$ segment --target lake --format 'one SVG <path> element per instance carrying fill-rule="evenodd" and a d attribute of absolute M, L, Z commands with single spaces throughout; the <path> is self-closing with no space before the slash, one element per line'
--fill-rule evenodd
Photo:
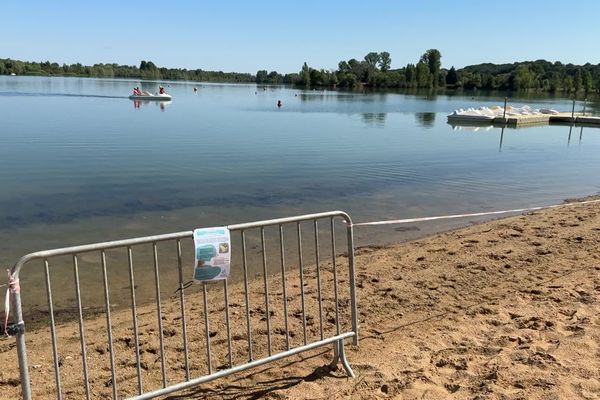
<path fill-rule="evenodd" d="M 563 126 L 542 126 L 519 129 L 453 127 L 446 122 L 446 115 L 457 108 L 502 104 L 503 98 L 491 96 L 372 93 L 294 89 L 290 87 L 172 82 L 164 85 L 173 98 L 170 104 L 134 102 L 127 98 L 134 86 L 156 92 L 159 82 L 116 80 L 0 76 L 0 188 L 0 262 L 7 267 L 25 253 L 50 248 L 338 209 L 347 211 L 356 222 L 494 210 L 551 204 L 600 191 L 600 129 Z M 389 243 L 464 224 L 469 220 L 396 227 L 356 228 L 357 244 Z M 571 110 L 571 100 L 536 97 L 510 100 L 511 104 Z"/>

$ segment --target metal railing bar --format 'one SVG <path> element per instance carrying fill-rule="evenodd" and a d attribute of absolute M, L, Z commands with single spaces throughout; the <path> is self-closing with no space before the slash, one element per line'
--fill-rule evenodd
<path fill-rule="evenodd" d="M 207 286 L 207 282 L 202 282 L 203 290 L 203 302 L 204 314 L 205 330 L 206 350 L 207 360 L 208 374 L 212 374 L 212 358 L 211 353 L 210 332 L 209 317 L 208 313 Z"/>
<path fill-rule="evenodd" d="M 77 255 L 75 254 L 73 257 L 74 277 L 75 281 L 75 288 L 78 312 L 78 318 L 80 339 L 82 359 L 83 374 L 84 386 L 85 387 L 86 399 L 89 400 L 90 396 L 89 377 L 87 361 L 86 342 L 85 338 L 83 316 L 81 296 L 79 272 Z"/>
<path fill-rule="evenodd" d="M 57 392 L 56 394 L 58 400 L 62 400 L 62 394 L 59 363 L 57 344 L 54 313 L 53 307 L 52 292 L 49 271 L 49 267 L 48 260 L 44 258 L 44 268 L 48 301 L 50 321 L 51 335 L 52 348 L 53 358 L 55 377 L 56 388 Z"/>
<path fill-rule="evenodd" d="M 177 261 L 179 277 L 179 287 L 180 303 L 181 311 L 182 329 L 183 335 L 184 357 L 184 364 L 186 380 L 190 380 L 189 365 L 188 345 L 187 336 L 187 328 L 185 308 L 185 300 L 183 276 L 182 257 L 181 245 L 181 241 L 178 239 L 176 243 L 177 247 Z"/>
<path fill-rule="evenodd" d="M 81 245 L 61 248 L 57 249 L 47 250 L 31 253 L 21 258 L 17 263 L 17 265 L 22 264 L 32 259 L 46 258 L 63 255 L 68 255 L 76 253 L 80 254 L 81 253 L 104 250 L 150 243 L 193 237 L 193 231 L 183 231 L 185 232 L 180 232 L 156 235 L 120 240 Z"/>
<path fill-rule="evenodd" d="M 228 355 L 229 364 L 230 369 L 233 365 L 232 341 L 231 332 L 230 321 L 229 306 L 229 302 L 228 283 L 227 279 L 223 279 L 223 284 L 225 307 L 226 327 L 228 346 L 229 357 Z"/>
<path fill-rule="evenodd" d="M 358 302 L 356 290 L 355 268 L 354 245 L 353 228 L 352 224 L 347 224 L 347 235 L 348 257 L 350 287 L 351 312 L 352 324 L 352 329 L 356 334 L 353 339 L 353 344 L 357 346 L 359 342 L 358 327 L 358 317 L 357 302 Z"/>
<path fill-rule="evenodd" d="M 267 357 L 249 362 L 245 364 L 239 365 L 230 369 L 219 371 L 213 374 L 200 377 L 173 385 L 166 388 L 143 394 L 143 395 L 134 397 L 128 400 L 146 400 L 154 398 L 195 386 L 237 373 L 243 371 L 272 362 L 297 354 L 325 346 L 350 337 L 354 336 L 355 332 L 348 332 L 343 334 L 338 335 L 319 341 L 298 347 Z"/>
<path fill-rule="evenodd" d="M 154 271 L 155 277 L 155 286 L 156 294 L 157 310 L 157 314 L 159 334 L 160 353 L 161 359 L 161 364 L 162 382 L 163 388 L 166 387 L 167 378 L 166 377 L 165 359 L 164 346 L 164 337 L 162 317 L 161 299 L 159 270 L 158 253 L 156 241 L 152 244 L 153 250 Z"/>
<path fill-rule="evenodd" d="M 286 340 L 286 349 L 290 350 L 289 331 L 288 313 L 287 296 L 286 273 L 285 260 L 285 251 L 283 235 L 283 229 L 282 225 L 279 225 L 279 240 L 280 244 L 281 266 L 282 285 L 283 293 L 283 301 L 284 317 L 284 321 Z"/>
<path fill-rule="evenodd" d="M 247 338 L 248 344 L 248 350 L 249 360 L 252 361 L 253 360 L 252 337 L 252 332 L 250 314 L 250 306 L 249 293 L 248 280 L 247 265 L 246 246 L 245 231 L 243 230 L 241 231 L 242 251 L 242 261 L 244 280 L 246 311 Z"/>
<path fill-rule="evenodd" d="M 335 234 L 335 230 L 334 219 L 332 216 L 330 219 L 331 239 L 332 259 L 332 263 L 334 286 L 335 311 L 336 329 L 336 334 L 340 334 L 339 311 L 339 304 L 338 283 L 337 274 L 336 257 Z"/>
<path fill-rule="evenodd" d="M 138 383 L 138 394 L 142 394 L 143 391 L 140 358 L 139 337 L 138 334 L 138 323 L 136 303 L 135 285 L 132 250 L 128 245 L 127 250 L 129 271 L 130 285 L 131 300 L 132 316 L 133 324 L 134 344 L 136 359 L 137 385 Z"/>
<path fill-rule="evenodd" d="M 171 240 L 189 238 L 193 238 L 193 231 L 183 231 L 172 233 L 155 235 L 128 239 L 112 241 L 47 250 L 30 253 L 20 258 L 10 271 L 18 278 L 20 270 L 25 263 L 34 259 L 48 258 L 55 256 L 104 250 L 110 249 Z M 352 224 L 351 218 L 344 211 L 333 211 L 329 212 L 304 215 L 246 223 L 229 225 L 227 228 L 231 231 L 237 231 L 252 228 L 269 226 L 319 218 L 333 217 L 335 216 L 343 218 L 346 223 L 350 225 Z"/>
<path fill-rule="evenodd" d="M 109 352 L 111 368 L 111 381 L 112 385 L 113 399 L 116 400 L 117 398 L 117 388 L 116 373 L 114 351 L 113 345 L 112 326 L 110 306 L 109 290 L 108 285 L 107 266 L 105 253 L 102 249 L 101 254 L 101 262 L 102 268 L 104 289 L 105 305 L 106 314 L 107 322 L 107 332 L 108 336 Z"/>
<path fill-rule="evenodd" d="M 341 211 L 333 211 L 329 212 L 319 213 L 282 218 L 267 220 L 239 224 L 229 225 L 228 228 L 230 230 L 234 230 L 247 229 L 261 227 L 304 221 L 305 220 L 311 220 L 317 218 L 324 218 L 337 216 L 342 218 L 349 224 L 353 223 L 352 222 L 349 216 L 345 212 Z"/>
<path fill-rule="evenodd" d="M 301 227 L 300 222 L 296 222 L 297 230 L 298 246 L 299 268 L 300 282 L 301 304 L 302 319 L 303 333 L 303 337 L 304 345 L 308 344 L 307 343 L 306 314 L 305 305 L 304 278 L 304 268 L 303 264 L 302 243 Z"/>
<path fill-rule="evenodd" d="M 321 284 L 320 265 L 320 256 L 319 243 L 318 226 L 318 222 L 316 218 L 314 221 L 315 243 L 315 261 L 316 269 L 317 289 L 319 316 L 320 337 L 322 341 L 324 337 L 323 323 L 323 319 L 322 290 Z"/>
<path fill-rule="evenodd" d="M 265 294 L 265 310 L 267 330 L 267 343 L 268 353 L 271 357 L 272 353 L 270 316 L 269 299 L 268 278 L 267 263 L 266 248 L 264 232 L 264 227 L 261 227 L 260 231 L 261 237 L 262 258 L 263 264 L 264 296 Z"/>

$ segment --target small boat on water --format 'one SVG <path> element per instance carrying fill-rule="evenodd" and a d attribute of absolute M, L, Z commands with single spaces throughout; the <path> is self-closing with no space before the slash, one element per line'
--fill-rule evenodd
<path fill-rule="evenodd" d="M 131 95 L 130 94 L 129 99 L 134 100 L 145 100 L 164 101 L 168 101 L 172 100 L 172 96 L 166 93 L 162 94 L 142 93 L 143 94 L 135 95 Z"/>
<path fill-rule="evenodd" d="M 490 109 L 486 107 L 482 107 L 478 109 L 469 108 L 465 110 L 461 109 L 456 110 L 451 114 L 448 115 L 448 121 L 458 121 L 481 122 L 492 122 L 496 116 L 496 109 Z"/>

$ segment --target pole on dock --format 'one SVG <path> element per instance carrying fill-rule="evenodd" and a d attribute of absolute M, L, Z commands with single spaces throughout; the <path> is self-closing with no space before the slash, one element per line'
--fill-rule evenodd
<path fill-rule="evenodd" d="M 584 117 L 586 112 L 586 107 L 587 99 L 584 99 L 583 115 Z"/>
<path fill-rule="evenodd" d="M 574 117 L 575 103 L 576 101 L 574 97 L 573 102 L 572 109 L 571 122 L 574 122 Z"/>
<path fill-rule="evenodd" d="M 503 122 L 506 122 L 505 118 L 507 105 L 507 97 L 505 97 L 504 102 L 503 120 Z"/>

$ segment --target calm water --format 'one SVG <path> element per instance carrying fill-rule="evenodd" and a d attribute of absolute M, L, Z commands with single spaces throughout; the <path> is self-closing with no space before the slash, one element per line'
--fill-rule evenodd
<path fill-rule="evenodd" d="M 460 96 L 428 96 L 308 91 L 277 87 L 259 88 L 253 85 L 230 85 L 171 83 L 167 90 L 175 97 L 171 104 L 138 104 L 126 98 L 137 81 L 58 78 L 0 77 L 0 264 L 9 265 L 26 252 L 55 247 L 261 219 L 337 209 L 348 211 L 356 222 L 375 220 L 479 211 L 555 203 L 565 198 L 592 194 L 600 191 L 600 129 L 547 126 L 519 129 L 455 129 L 446 123 L 446 114 L 457 108 L 502 103 L 501 98 Z M 425 225 L 397 231 L 392 227 L 357 229 L 358 244 L 393 241 L 452 225 Z M 567 99 L 514 100 L 514 105 L 525 104 L 571 110 Z M 142 87 L 156 92 L 157 83 L 142 83 Z M 283 103 L 281 110 L 275 106 L 279 98 Z"/>

